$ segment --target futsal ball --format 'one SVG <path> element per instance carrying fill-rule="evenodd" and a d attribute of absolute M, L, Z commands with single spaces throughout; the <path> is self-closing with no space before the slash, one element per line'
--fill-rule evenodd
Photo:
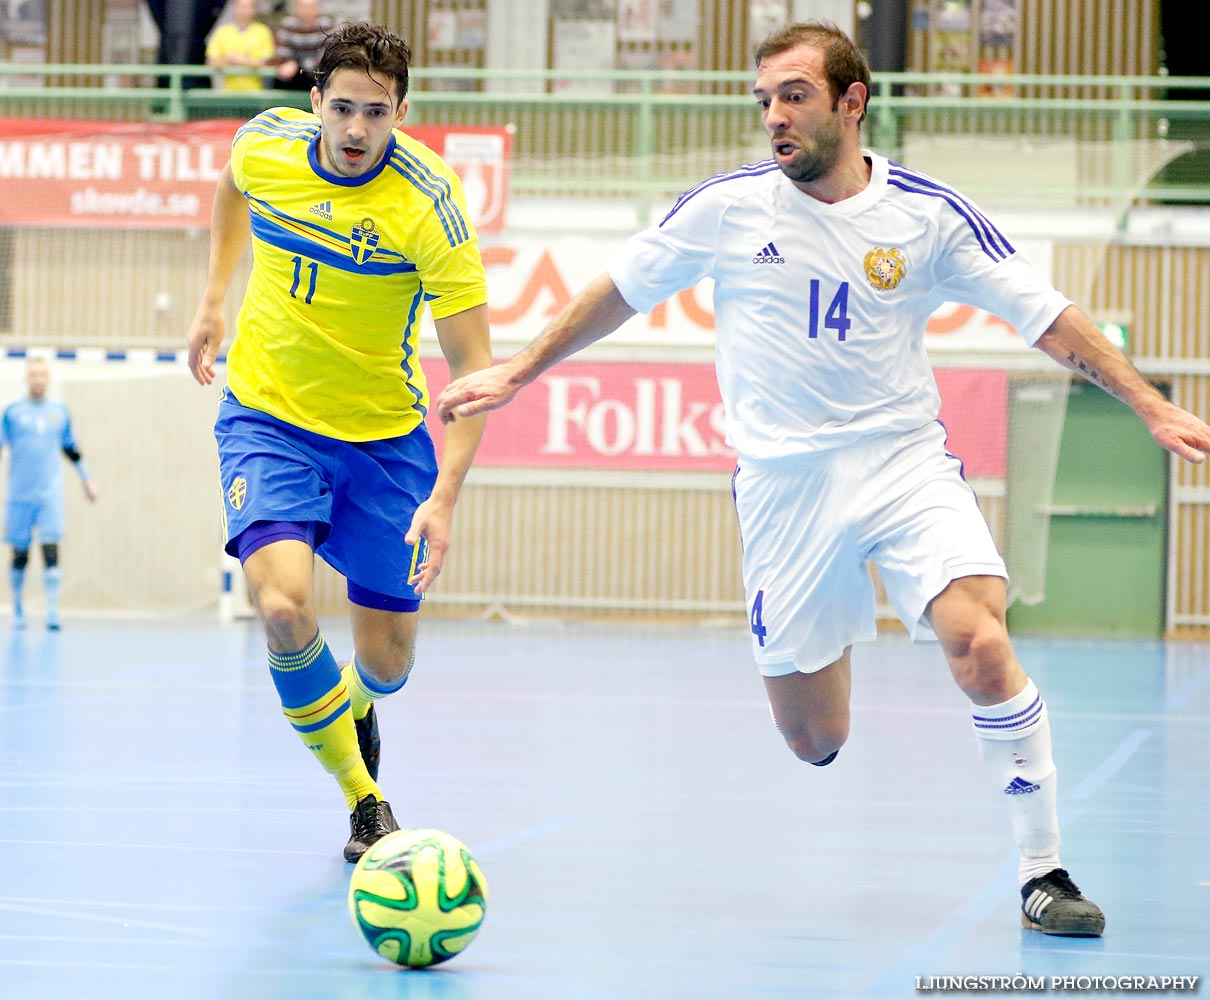
<path fill-rule="evenodd" d="M 358 861 L 351 876 L 348 903 L 351 919 L 372 949 L 391 962 L 408 967 L 424 967 L 446 961 L 464 950 L 476 935 L 484 918 L 488 889 L 484 874 L 466 846 L 454 836 L 432 828 L 396 831 L 375 842 Z"/>

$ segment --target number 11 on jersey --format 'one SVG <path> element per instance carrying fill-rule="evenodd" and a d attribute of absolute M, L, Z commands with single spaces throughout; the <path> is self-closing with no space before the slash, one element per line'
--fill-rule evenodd
<path fill-rule="evenodd" d="M 307 261 L 306 266 L 309 273 L 308 289 L 304 300 L 304 304 L 311 304 L 316 288 L 318 268 L 318 263 L 314 261 Z M 301 279 L 304 260 L 301 256 L 295 256 L 291 259 L 294 265 L 293 276 L 293 281 L 289 290 L 290 296 L 296 298 Z"/>

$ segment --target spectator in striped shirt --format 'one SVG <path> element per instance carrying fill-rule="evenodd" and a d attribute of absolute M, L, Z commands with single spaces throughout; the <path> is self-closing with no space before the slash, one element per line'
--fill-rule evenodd
<path fill-rule="evenodd" d="M 277 86 L 282 89 L 310 90 L 315 83 L 314 72 L 327 37 L 334 27 L 331 16 L 319 13 L 319 0 L 294 0 L 294 13 L 283 18 L 276 31 Z"/>

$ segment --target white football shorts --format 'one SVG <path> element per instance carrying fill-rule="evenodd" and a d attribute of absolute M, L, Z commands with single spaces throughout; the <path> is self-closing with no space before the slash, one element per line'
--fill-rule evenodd
<path fill-rule="evenodd" d="M 954 579 L 970 575 L 1008 576 L 971 487 L 962 478 L 960 460 L 946 452 L 944 426 L 936 421 L 907 434 L 883 436 L 816 456 L 773 463 L 740 463 L 733 482 L 743 546 L 743 577 L 756 664 L 765 677 L 816 671 L 837 660 L 849 645 L 876 637 L 875 594 L 866 562 L 875 562 L 893 608 L 915 641 L 937 640 L 924 614 L 929 603 Z"/>

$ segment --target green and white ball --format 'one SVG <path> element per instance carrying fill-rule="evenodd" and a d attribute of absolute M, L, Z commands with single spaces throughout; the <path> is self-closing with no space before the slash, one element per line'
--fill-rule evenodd
<path fill-rule="evenodd" d="M 424 967 L 448 960 L 466 948 L 479 930 L 485 913 L 488 890 L 484 874 L 466 846 L 456 838 L 435 828 L 397 831 L 374 843 L 356 864 L 351 877 L 348 902 L 352 920 L 369 945 L 387 960 L 406 967 Z"/>

